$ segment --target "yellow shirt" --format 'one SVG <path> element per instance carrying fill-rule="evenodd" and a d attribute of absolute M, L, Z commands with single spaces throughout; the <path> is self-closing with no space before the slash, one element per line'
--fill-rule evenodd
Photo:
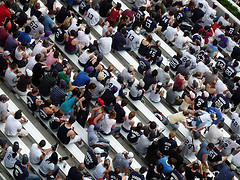
<path fill-rule="evenodd" d="M 175 124 L 179 122 L 183 122 L 181 123 L 186 122 L 186 118 L 183 114 L 183 112 L 178 112 L 180 113 L 176 113 L 168 116 L 168 119 L 171 124 Z"/>

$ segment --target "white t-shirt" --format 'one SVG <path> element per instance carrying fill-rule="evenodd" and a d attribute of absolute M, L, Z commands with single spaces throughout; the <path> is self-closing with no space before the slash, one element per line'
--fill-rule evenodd
<path fill-rule="evenodd" d="M 43 48 L 42 43 L 38 43 L 34 48 L 31 54 L 31 56 L 36 56 L 38 53 L 42 55 L 42 53 L 41 53 L 44 47 Z"/>
<path fill-rule="evenodd" d="M 134 76 L 130 73 L 129 73 L 127 69 L 124 69 L 121 74 L 122 74 L 124 80 L 122 81 L 125 83 L 132 82 L 133 81 L 132 76 Z"/>
<path fill-rule="evenodd" d="M 101 122 L 102 131 L 103 129 L 104 133 L 109 134 L 111 131 L 112 126 L 116 124 L 116 120 L 114 119 L 109 119 L 109 117 L 107 113 Z"/>
<path fill-rule="evenodd" d="M 223 92 L 228 89 L 224 83 L 219 79 L 218 79 L 215 86 L 216 92 L 216 94 L 225 94 Z"/>
<path fill-rule="evenodd" d="M 4 158 L 4 163 L 5 167 L 9 168 L 13 168 L 16 161 L 19 160 L 19 156 L 18 152 L 15 158 L 12 157 L 13 151 L 11 146 L 10 145 L 7 149 L 7 152 Z"/>
<path fill-rule="evenodd" d="M 185 37 L 181 35 L 179 35 L 174 43 L 174 44 L 177 48 L 181 49 L 183 46 L 187 41 L 187 37 Z"/>
<path fill-rule="evenodd" d="M 218 36 L 222 34 L 225 34 L 218 28 L 216 28 L 214 34 L 215 32 L 215 37 L 217 41 L 220 41 L 221 40 Z"/>
<path fill-rule="evenodd" d="M 197 81 L 198 85 L 197 88 L 200 88 L 200 80 L 198 78 L 194 77 L 193 78 L 192 74 L 188 80 L 188 85 L 191 86 L 193 85 L 193 82 L 194 80 Z"/>
<path fill-rule="evenodd" d="M 96 167 L 94 171 L 94 176 L 96 179 L 103 178 L 104 178 L 104 173 L 106 170 L 105 166 L 104 168 L 102 164 L 103 163 L 99 163 Z"/>
<path fill-rule="evenodd" d="M 239 169 L 240 165 L 240 152 L 239 152 L 232 157 L 232 161 Z"/>
<path fill-rule="evenodd" d="M 210 142 L 214 144 L 215 144 L 219 143 L 222 139 L 223 137 L 223 133 L 221 129 L 217 128 L 217 127 L 214 123 L 209 129 L 208 134 L 207 132 L 206 137 L 209 141 Z"/>
<path fill-rule="evenodd" d="M 33 164 L 38 164 L 40 161 L 40 157 L 42 154 L 41 150 L 39 149 L 37 144 L 35 143 L 33 144 L 32 145 L 32 146 L 30 150 L 30 155 L 29 153 L 30 157 L 30 162 Z"/>
<path fill-rule="evenodd" d="M 138 90 L 137 88 L 138 84 L 136 83 L 134 83 L 131 88 L 130 90 L 130 94 L 134 97 L 136 97 L 142 94 L 142 90 Z"/>
<path fill-rule="evenodd" d="M 91 8 L 87 11 L 86 17 L 85 15 L 85 18 L 84 18 L 88 25 L 89 26 L 91 27 L 97 25 L 97 24 L 99 21 L 100 16 L 98 12 Z"/>
<path fill-rule="evenodd" d="M 84 31 L 79 30 L 78 33 L 78 39 L 77 37 L 79 44 L 80 44 L 82 48 L 87 47 L 89 46 L 90 42 L 90 37 L 87 33 L 86 35 Z"/>
<path fill-rule="evenodd" d="M 113 78 L 112 77 L 109 81 L 109 82 L 106 87 L 106 89 L 110 89 L 114 86 L 116 86 L 118 89 L 119 90 L 115 93 L 114 94 L 115 97 L 119 95 L 119 91 L 121 88 L 121 84 L 118 82 L 116 82 L 118 81 Z"/>
<path fill-rule="evenodd" d="M 5 127 L 5 131 L 6 135 L 11 136 L 16 136 L 18 132 L 17 130 L 22 128 L 22 127 L 21 123 L 17 120 L 15 119 L 13 115 L 9 115 L 6 122 Z"/>
<path fill-rule="evenodd" d="M 174 28 L 170 26 L 168 26 L 166 31 L 166 35 L 165 36 L 168 41 L 173 41 L 174 39 L 174 37 L 177 33 L 177 28 Z"/>
<path fill-rule="evenodd" d="M 240 119 L 237 113 L 233 113 L 232 116 L 231 128 L 234 132 L 239 133 L 240 133 Z"/>
<path fill-rule="evenodd" d="M 42 34 L 44 32 L 44 28 L 43 24 L 39 22 L 36 16 L 32 16 L 31 19 L 31 21 L 29 25 L 31 29 L 31 32 L 28 34 L 33 36 L 31 37 L 35 37 L 38 33 Z"/>
<path fill-rule="evenodd" d="M 182 148 L 183 146 L 183 152 L 182 150 L 181 155 L 191 161 L 197 160 L 196 159 L 196 158 L 195 154 L 199 147 L 200 141 L 199 143 L 196 139 L 195 141 L 191 136 L 189 136 L 185 138 L 184 142 L 181 143 Z"/>
<path fill-rule="evenodd" d="M 196 57 L 188 52 L 189 51 L 184 50 L 183 52 L 182 50 L 183 55 L 181 59 L 184 65 L 185 65 L 186 62 L 189 61 L 191 62 L 189 68 L 192 69 L 196 67 Z"/>
<path fill-rule="evenodd" d="M 128 34 L 126 38 L 126 44 L 131 46 L 131 49 L 132 51 L 137 50 L 138 47 L 140 42 L 140 38 L 138 34 L 135 33 L 135 31 L 131 30 L 128 32 Z"/>
<path fill-rule="evenodd" d="M 25 68 L 31 70 L 31 72 L 34 66 L 37 62 L 35 59 L 35 57 L 32 57 L 28 62 Z"/>
<path fill-rule="evenodd" d="M 221 21 L 223 26 L 227 26 L 231 23 L 229 22 L 222 16 L 218 19 L 217 23 L 219 23 Z"/>
<path fill-rule="evenodd" d="M 49 171 L 50 170 L 54 170 L 54 164 L 53 163 L 49 163 L 49 161 L 45 161 L 50 157 L 50 155 L 46 155 L 45 157 L 39 166 L 39 170 L 44 174 L 47 175 Z"/>
<path fill-rule="evenodd" d="M 73 18 L 72 21 L 72 23 L 70 27 L 69 27 L 67 31 L 68 31 L 69 34 L 71 31 L 71 30 L 75 30 L 77 32 L 79 27 L 77 25 L 77 21 L 79 21 L 75 18 Z"/>
<path fill-rule="evenodd" d="M 100 38 L 97 42 L 98 42 L 98 46 L 100 53 L 104 55 L 110 53 L 112 44 L 112 38 L 110 37 L 104 37 Z"/>
<path fill-rule="evenodd" d="M 226 50 L 232 52 L 234 47 L 239 45 L 229 37 L 228 36 L 229 41 L 228 46 L 227 44 Z"/>
<path fill-rule="evenodd" d="M 192 73 L 199 72 L 201 72 L 201 75 L 203 75 L 207 72 L 209 72 L 209 69 L 201 60 L 198 64 L 197 62 L 196 68 L 193 69 Z"/>

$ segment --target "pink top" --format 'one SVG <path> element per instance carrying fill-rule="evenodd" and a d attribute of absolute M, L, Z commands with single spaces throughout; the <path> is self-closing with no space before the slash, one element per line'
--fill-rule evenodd
<path fill-rule="evenodd" d="M 44 69 L 47 71 L 50 71 L 52 64 L 54 64 L 57 60 L 57 59 L 53 57 L 54 53 L 51 53 L 48 57 L 45 62 L 48 67 Z"/>

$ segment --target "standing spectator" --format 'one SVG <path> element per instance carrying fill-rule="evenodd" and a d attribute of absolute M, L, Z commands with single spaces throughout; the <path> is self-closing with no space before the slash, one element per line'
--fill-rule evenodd
<path fill-rule="evenodd" d="M 121 102 L 121 104 L 117 103 L 114 105 L 114 109 L 116 112 L 116 118 L 115 118 L 117 123 L 123 123 L 125 118 L 126 118 L 125 115 L 126 114 L 124 108 L 128 103 L 128 100 L 127 99 L 123 99 Z"/>
<path fill-rule="evenodd" d="M 39 166 L 39 171 L 42 176 L 45 177 L 49 178 L 52 174 L 54 177 L 55 178 L 58 173 L 59 169 L 59 166 L 57 165 L 58 159 L 58 154 L 55 152 L 54 152 L 50 155 L 46 155 L 45 157 Z"/>
<path fill-rule="evenodd" d="M 91 83 L 85 91 L 83 95 L 79 100 L 78 102 L 79 104 L 77 108 L 78 113 L 77 114 L 77 120 L 79 124 L 83 127 L 85 126 L 85 123 L 87 119 L 89 112 L 90 102 L 92 98 L 92 91 L 93 93 L 96 89 L 96 85 L 93 83 Z"/>
<path fill-rule="evenodd" d="M 177 142 L 174 140 L 176 135 L 176 132 L 172 131 L 169 133 L 169 137 L 162 137 L 162 138 L 158 140 L 158 148 L 162 154 L 167 155 L 169 155 L 170 150 L 175 149 L 177 146 Z"/>
<path fill-rule="evenodd" d="M 31 165 L 30 164 L 27 154 L 23 154 L 22 161 L 21 163 L 18 159 L 14 165 L 13 174 L 13 175 L 16 180 L 27 179 L 40 180 L 40 179 L 37 175 L 33 174 L 30 174 L 29 171 Z"/>
<path fill-rule="evenodd" d="M 16 161 L 19 160 L 19 156 L 20 152 L 22 149 L 23 148 L 19 148 L 19 144 L 16 140 L 13 145 L 14 146 L 9 146 L 7 149 L 6 155 L 4 157 L 4 164 L 6 168 L 10 168 L 11 169 L 13 168 Z"/>
<path fill-rule="evenodd" d="M 100 9 L 100 5 L 98 4 L 96 4 L 94 8 L 93 10 L 93 8 L 89 8 L 85 16 L 84 15 L 84 20 L 86 21 L 88 26 L 91 27 L 92 27 L 98 24 L 99 23 L 100 25 L 102 20 L 100 18 L 100 14 L 99 16 L 98 10 Z"/>
<path fill-rule="evenodd" d="M 120 167 L 121 173 L 125 173 L 125 175 L 128 175 L 128 169 L 130 166 L 132 162 L 132 157 L 133 159 L 134 155 L 132 152 L 128 152 L 124 151 L 123 153 L 118 153 L 113 159 L 113 166 L 114 168 L 119 167 Z"/>
<path fill-rule="evenodd" d="M 23 115 L 22 117 L 22 112 L 23 111 L 20 110 L 16 111 L 14 115 L 9 115 L 7 118 L 5 126 L 5 132 L 7 136 L 17 136 L 24 137 L 28 135 L 28 132 L 22 128 L 22 123 L 27 122 L 27 120 Z"/>
<path fill-rule="evenodd" d="M 0 97 L 0 117 L 1 121 L 3 121 L 5 123 L 8 116 L 8 105 L 7 101 L 10 99 L 4 94 L 1 94 Z"/>
<path fill-rule="evenodd" d="M 206 142 L 203 142 L 200 146 L 200 150 L 198 152 L 196 156 L 197 156 L 197 159 L 201 161 L 203 170 L 203 176 L 206 177 L 209 171 L 209 167 L 207 162 L 208 156 L 210 152 L 214 147 L 214 144 Z"/>
<path fill-rule="evenodd" d="M 0 13 L 1 11 L 0 16 L 0 25 L 2 25 L 2 24 L 5 20 L 6 17 L 10 17 L 9 18 L 11 17 L 9 8 L 10 8 L 11 5 L 9 1 L 5 1 L 5 3 L 0 5 Z"/>
<path fill-rule="evenodd" d="M 124 28 L 119 31 L 121 32 L 116 32 L 114 37 L 113 39 L 112 48 L 118 51 L 124 50 L 129 51 L 131 50 L 131 47 L 128 45 L 125 44 L 127 43 L 126 40 L 125 36 L 126 34 L 126 29 Z"/>
<path fill-rule="evenodd" d="M 78 136 L 73 129 L 72 126 L 75 122 L 76 118 L 75 117 L 71 115 L 68 121 L 61 124 L 57 133 L 57 136 L 62 143 L 66 145 L 66 144 L 70 144 L 79 143 L 81 146 L 82 142 L 82 139 L 79 134 Z"/>

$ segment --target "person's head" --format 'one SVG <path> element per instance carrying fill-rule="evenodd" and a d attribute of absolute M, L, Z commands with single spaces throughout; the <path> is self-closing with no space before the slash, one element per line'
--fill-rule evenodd
<path fill-rule="evenodd" d="M 178 51 L 177 54 L 177 56 L 179 59 L 182 58 L 183 54 L 182 51 Z"/>
<path fill-rule="evenodd" d="M 13 38 L 17 39 L 19 37 L 20 33 L 20 31 L 15 31 L 13 34 Z"/>
<path fill-rule="evenodd" d="M 132 73 L 134 71 L 134 67 L 131 65 L 129 65 L 128 68 L 128 73 Z"/>
<path fill-rule="evenodd" d="M 58 154 L 55 152 L 54 151 L 51 155 L 46 161 L 48 161 L 54 164 L 55 166 L 57 164 L 58 160 Z"/>
<path fill-rule="evenodd" d="M 114 66 L 113 65 L 109 65 L 108 69 L 107 70 L 108 72 L 112 72 L 114 70 Z"/>
<path fill-rule="evenodd" d="M 193 134 L 193 138 L 196 140 L 200 138 L 201 134 L 198 132 L 194 132 Z"/>
<path fill-rule="evenodd" d="M 100 8 L 100 6 L 97 2 L 94 8 L 97 12 Z"/>
<path fill-rule="evenodd" d="M 158 72 L 155 68 L 151 73 L 152 77 L 156 77 L 158 74 Z"/>
<path fill-rule="evenodd" d="M 85 32 L 85 34 L 89 34 L 90 32 L 90 28 L 88 27 L 86 27 Z"/>
<path fill-rule="evenodd" d="M 172 165 L 177 163 L 177 160 L 174 158 L 169 158 L 168 160 L 168 164 Z"/>
<path fill-rule="evenodd" d="M 162 173 L 162 172 L 164 168 L 164 167 L 161 163 L 157 165 L 156 169 L 158 173 Z"/>
<path fill-rule="evenodd" d="M 40 53 L 36 54 L 35 58 L 36 62 L 40 62 L 41 58 L 42 57 Z"/>
<path fill-rule="evenodd" d="M 40 3 L 38 2 L 37 1 L 34 5 L 34 7 L 36 10 L 40 9 Z"/>
<path fill-rule="evenodd" d="M 58 70 L 57 69 L 53 69 L 53 71 L 51 73 L 52 77 L 57 78 L 58 76 Z"/>
<path fill-rule="evenodd" d="M 188 116 L 190 112 L 187 110 L 183 110 L 183 114 L 184 116 Z"/>
<path fill-rule="evenodd" d="M 149 125 L 150 129 L 154 130 L 155 128 L 156 130 L 157 125 L 155 121 L 151 121 Z"/>
<path fill-rule="evenodd" d="M 192 76 L 197 78 L 201 76 L 201 72 L 197 71 L 198 72 L 195 72 Z"/>
<path fill-rule="evenodd" d="M 189 36 L 189 32 L 187 31 L 185 31 L 183 36 L 185 37 Z"/>
<path fill-rule="evenodd" d="M 148 35 L 146 41 L 148 41 L 150 44 L 152 41 L 152 36 L 150 35 Z"/>
<path fill-rule="evenodd" d="M 59 87 L 62 89 L 66 87 L 66 85 L 67 85 L 65 80 L 63 79 L 61 79 L 60 82 Z"/>
<path fill-rule="evenodd" d="M 148 169 L 144 166 L 142 166 L 139 170 L 140 175 L 141 174 L 144 174 L 147 170 Z"/>
<path fill-rule="evenodd" d="M 116 167 L 114 170 L 115 174 L 118 175 L 121 171 L 120 167 Z"/>
<path fill-rule="evenodd" d="M 209 143 L 207 146 L 207 149 L 212 150 L 214 148 L 214 144 L 213 143 Z"/>
<path fill-rule="evenodd" d="M 71 11 L 73 8 L 72 9 L 72 4 L 68 4 L 67 7 L 67 11 Z"/>
<path fill-rule="evenodd" d="M 79 91 L 79 88 L 74 88 L 72 91 L 71 97 L 72 96 L 73 97 L 78 95 Z"/>
<path fill-rule="evenodd" d="M 177 91 L 179 88 L 179 86 L 177 85 L 173 85 L 173 91 Z"/>
<path fill-rule="evenodd" d="M 25 165 L 28 163 L 29 159 L 27 155 L 28 154 L 23 154 L 22 159 L 22 164 Z"/>
<path fill-rule="evenodd" d="M 192 169 L 194 170 L 198 170 L 199 169 L 199 165 L 196 161 L 194 164 L 193 162 Z"/>
<path fill-rule="evenodd" d="M 218 43 L 216 39 L 213 40 L 213 45 L 216 46 L 217 46 Z"/>
<path fill-rule="evenodd" d="M 109 159 L 105 159 L 103 165 L 107 170 L 110 166 L 110 160 Z"/>
<path fill-rule="evenodd" d="M 21 119 L 22 117 L 22 110 L 19 110 L 15 112 L 14 117 L 16 119 Z"/>
<path fill-rule="evenodd" d="M 68 123 L 72 125 L 73 124 L 75 123 L 76 119 L 76 117 L 72 115 L 69 117 Z"/>
<path fill-rule="evenodd" d="M 59 118 L 63 117 L 64 113 L 62 110 L 58 110 L 55 114 L 55 117 Z"/>
<path fill-rule="evenodd" d="M 156 18 L 157 14 L 154 10 L 151 14 L 151 18 L 153 19 Z"/>
<path fill-rule="evenodd" d="M 219 129 L 223 128 L 224 126 L 224 122 L 219 122 L 217 126 Z"/>
<path fill-rule="evenodd" d="M 235 60 L 232 65 L 233 65 L 234 68 L 238 67 L 239 64 L 237 60 Z"/>
<path fill-rule="evenodd" d="M 29 6 L 26 2 L 23 6 L 23 12 L 26 12 L 28 10 Z"/>
<path fill-rule="evenodd" d="M 76 37 L 77 34 L 75 30 L 71 30 L 70 33 L 71 36 Z"/>
<path fill-rule="evenodd" d="M 121 106 L 123 107 L 127 105 L 128 103 L 128 99 L 124 98 L 123 99 L 121 102 Z"/>
<path fill-rule="evenodd" d="M 52 105 L 52 101 L 53 100 L 50 99 L 46 100 L 43 106 L 46 107 L 50 107 Z"/>
<path fill-rule="evenodd" d="M 97 76 L 97 78 L 96 78 L 98 82 L 101 82 L 102 81 L 104 76 L 103 72 L 100 71 Z"/>
<path fill-rule="evenodd" d="M 9 99 L 5 94 L 1 94 L 0 96 L 0 100 L 1 102 L 5 102 L 9 100 Z"/>
<path fill-rule="evenodd" d="M 89 74 L 93 72 L 94 71 L 94 67 L 92 66 L 90 66 L 86 68 L 85 71 L 88 75 Z"/>
<path fill-rule="evenodd" d="M 121 3 L 117 2 L 116 7 L 115 6 L 116 10 L 121 10 L 121 5 L 122 7 Z"/>
<path fill-rule="evenodd" d="M 80 172 L 84 170 L 85 168 L 85 164 L 83 163 L 79 163 L 77 170 Z"/>
<path fill-rule="evenodd" d="M 178 152 L 176 153 L 181 153 L 183 149 L 182 146 L 178 146 L 176 151 Z"/>
<path fill-rule="evenodd" d="M 115 119 L 116 117 L 116 112 L 113 108 L 109 113 L 109 119 Z"/>
<path fill-rule="evenodd" d="M 55 50 L 54 55 L 53 53 L 53 57 L 57 59 L 58 57 L 59 59 L 59 53 L 60 55 L 59 50 Z"/>
<path fill-rule="evenodd" d="M 38 145 L 41 149 L 42 148 L 46 145 L 46 141 L 45 140 L 41 140 Z"/>
<path fill-rule="evenodd" d="M 50 9 L 48 12 L 48 16 L 52 18 L 54 15 L 54 11 Z"/>
<path fill-rule="evenodd" d="M 111 91 L 113 94 L 117 92 L 118 90 L 117 86 L 113 85 L 111 89 Z"/>
<path fill-rule="evenodd" d="M 172 138 L 176 137 L 176 132 L 175 131 L 171 131 L 169 134 L 169 139 L 174 139 Z"/>
<path fill-rule="evenodd" d="M 137 126 L 135 128 L 136 131 L 140 132 L 142 130 L 143 126 L 144 125 L 140 122 L 138 122 Z"/>
<path fill-rule="evenodd" d="M 88 87 L 88 88 L 91 92 L 95 91 L 97 86 L 95 85 L 97 84 L 91 83 L 90 83 Z"/>
<path fill-rule="evenodd" d="M 39 92 L 39 89 L 36 87 L 35 86 L 32 90 L 32 95 L 36 96 Z"/>
<path fill-rule="evenodd" d="M 231 140 L 236 141 L 238 137 L 237 134 L 232 134 L 230 137 Z"/>
<path fill-rule="evenodd" d="M 135 112 L 133 111 L 131 111 L 128 116 L 128 120 L 129 118 L 130 120 L 134 118 L 135 116 Z"/>
<path fill-rule="evenodd" d="M 139 88 L 139 90 L 143 88 L 145 86 L 145 82 L 141 79 L 140 78 L 139 83 L 137 87 L 138 90 Z"/>
<path fill-rule="evenodd" d="M 6 8 L 10 8 L 11 7 L 11 3 L 9 1 L 5 1 L 4 5 Z"/>
<path fill-rule="evenodd" d="M 25 29 L 25 33 L 27 34 L 31 32 L 31 30 L 30 26 L 26 26 Z"/>

